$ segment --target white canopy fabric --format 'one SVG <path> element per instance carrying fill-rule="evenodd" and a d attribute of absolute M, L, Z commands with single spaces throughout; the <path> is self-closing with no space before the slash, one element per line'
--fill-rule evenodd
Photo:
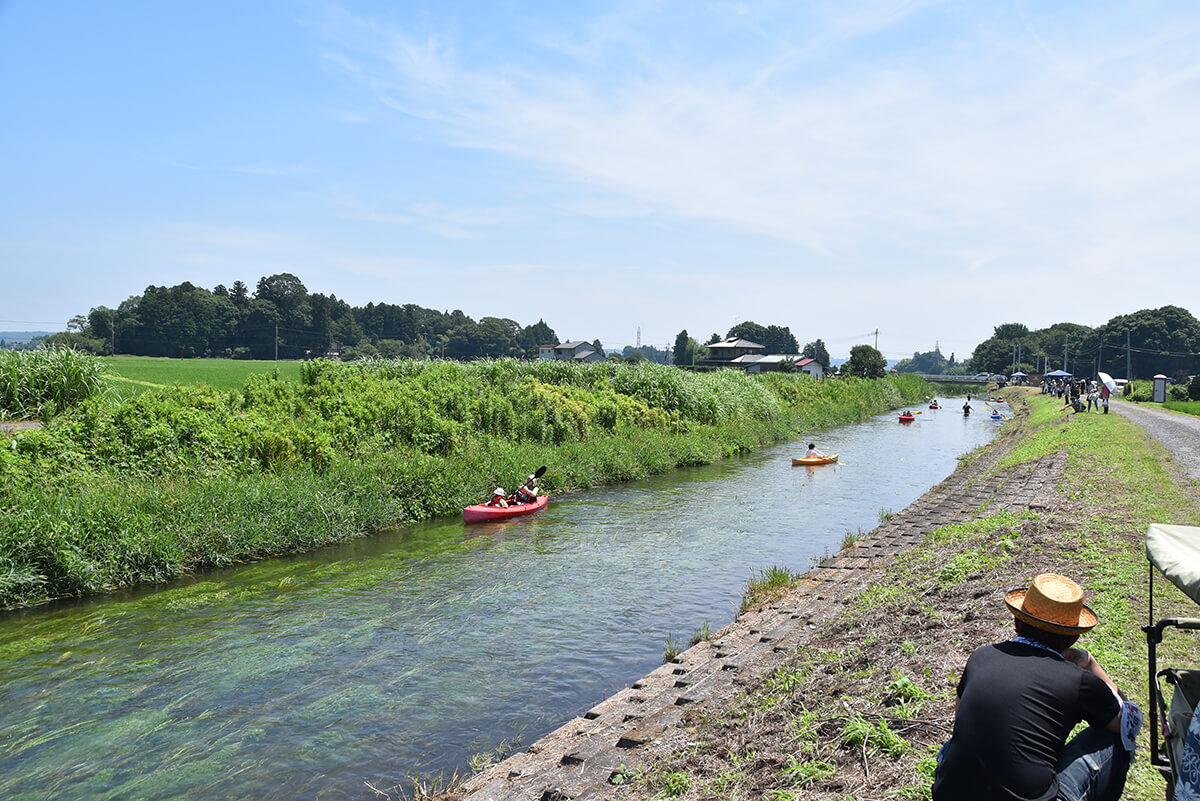
<path fill-rule="evenodd" d="M 1149 560 L 1174 584 L 1194 601 L 1200 605 L 1200 527 L 1162 524 L 1149 524 L 1146 539 L 1146 550 Z"/>

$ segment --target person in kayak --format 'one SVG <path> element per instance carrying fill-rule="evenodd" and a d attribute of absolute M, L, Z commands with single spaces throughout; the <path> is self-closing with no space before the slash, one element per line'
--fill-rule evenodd
<path fill-rule="evenodd" d="M 494 507 L 507 508 L 509 504 L 506 498 L 506 494 L 503 488 L 496 488 L 493 493 L 492 497 L 486 505 Z"/>
<path fill-rule="evenodd" d="M 815 443 L 809 442 L 804 458 L 822 458 L 828 455 L 816 449 Z"/>
<path fill-rule="evenodd" d="M 531 503 L 535 501 L 539 492 L 536 482 L 536 475 L 530 474 L 527 478 L 526 482 L 519 487 L 514 496 L 514 502 L 517 504 L 524 504 Z"/>
<path fill-rule="evenodd" d="M 1133 747 L 1141 724 L 1141 711 L 1126 699 L 1093 656 L 1086 651 L 1073 647 L 1079 636 L 1097 625 L 1096 613 L 1083 604 L 1083 589 L 1068 577 L 1048 573 L 1035 576 L 1028 589 L 1016 589 L 1006 594 L 1005 602 L 1013 616 L 1016 636 L 1010 641 L 980 647 L 971 654 L 958 682 L 956 711 L 952 736 L 939 752 L 932 791 L 932 801 L 1008 801 L 1012 799 L 1116 801 L 1122 793 Z M 1080 721 L 1089 725 L 1068 742 L 1068 738 Z"/>

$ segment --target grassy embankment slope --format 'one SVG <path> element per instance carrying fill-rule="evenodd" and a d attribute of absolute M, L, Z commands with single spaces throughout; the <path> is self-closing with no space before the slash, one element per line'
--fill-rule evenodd
<path fill-rule="evenodd" d="M 186 572 L 320 546 L 406 521 L 458 514 L 463 506 L 481 501 L 495 485 L 509 486 L 541 463 L 550 467 L 541 484 L 550 493 L 641 477 L 678 466 L 713 462 L 810 429 L 846 422 L 923 399 L 932 388 L 912 375 L 877 380 L 816 381 L 795 375 L 749 376 L 732 370 L 695 374 L 656 365 L 538 363 L 503 360 L 470 363 L 410 362 L 305 363 L 296 382 L 271 374 L 252 374 L 237 391 L 179 384 L 126 396 L 95 397 L 54 417 L 45 428 L 12 436 L 0 448 L 0 607 L 172 578 Z M 132 374 L 128 360 L 116 359 L 113 368 Z M 169 376 L 137 380 L 162 386 Z M 164 371 L 175 360 L 155 360 Z"/>
<path fill-rule="evenodd" d="M 1144 710 L 1149 710 L 1145 637 L 1140 628 L 1148 619 L 1148 571 L 1143 538 L 1150 521 L 1200 525 L 1200 509 L 1193 489 L 1179 487 L 1172 478 L 1165 450 L 1128 419 L 1114 414 L 1065 415 L 1058 399 L 1009 390 L 1010 399 L 1028 398 L 1028 413 L 1008 425 L 1013 447 L 983 480 L 991 480 L 1049 454 L 1065 453 L 1067 462 L 1051 509 L 1011 514 L 980 509 L 981 518 L 930 532 L 925 545 L 904 555 L 838 619 L 825 623 L 811 646 L 769 676 L 762 677 L 730 706 L 691 722 L 689 750 L 629 771 L 630 797 L 817 799 L 876 797 L 928 798 L 936 751 L 949 735 L 954 713 L 954 689 L 967 656 L 975 647 L 1012 637 L 1012 618 L 1002 601 L 1005 590 L 1026 585 L 1038 572 L 1055 571 L 1073 576 L 1083 584 L 1101 623 L 1080 641 Z M 1124 799 L 1162 799 L 1164 782 L 1147 763 L 1148 735 L 1145 729 Z M 1154 589 L 1155 617 L 1196 616 L 1200 610 L 1160 576 Z M 1160 650 L 1160 666 L 1195 666 L 1196 635 L 1173 632 Z"/>

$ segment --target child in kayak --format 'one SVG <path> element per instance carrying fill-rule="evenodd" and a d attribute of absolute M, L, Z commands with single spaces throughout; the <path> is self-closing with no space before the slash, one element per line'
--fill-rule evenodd
<path fill-rule="evenodd" d="M 506 494 L 503 488 L 496 488 L 491 499 L 487 504 L 487 506 L 506 508 L 510 505 L 506 499 Z"/>

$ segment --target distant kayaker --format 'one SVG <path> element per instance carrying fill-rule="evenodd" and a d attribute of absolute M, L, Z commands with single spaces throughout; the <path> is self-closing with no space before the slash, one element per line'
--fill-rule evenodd
<path fill-rule="evenodd" d="M 531 503 L 536 500 L 539 491 L 536 485 L 536 475 L 530 474 L 527 478 L 526 482 L 519 487 L 514 496 L 515 503 L 520 504 L 524 504 Z"/>
<path fill-rule="evenodd" d="M 816 449 L 815 443 L 810 442 L 804 458 L 822 458 L 828 455 Z"/>
<path fill-rule="evenodd" d="M 489 506 L 505 508 L 509 506 L 506 496 L 505 490 L 502 488 L 496 488 L 491 499 L 487 505 Z"/>

